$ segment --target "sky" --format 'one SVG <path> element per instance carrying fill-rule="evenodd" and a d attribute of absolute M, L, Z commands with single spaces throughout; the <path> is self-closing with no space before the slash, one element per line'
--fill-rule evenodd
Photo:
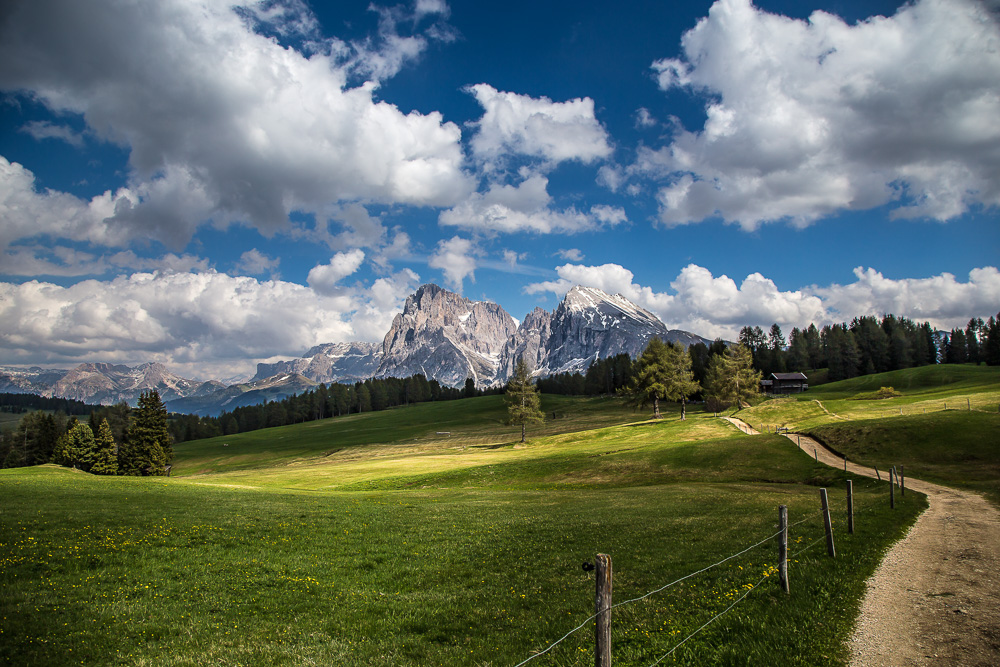
<path fill-rule="evenodd" d="M 624 295 L 674 328 L 733 340 L 743 325 L 805 327 L 891 313 L 947 329 L 1000 312 L 1000 3 L 995 0 L 812 1 L 560 2 L 327 2 L 299 0 L 6 0 L 0 7 L 0 364 L 70 367 L 82 362 L 162 363 L 185 377 L 204 379 L 252 374 L 257 362 L 296 357 L 320 342 L 380 341 L 409 294 L 431 281 L 472 299 L 498 302 L 518 321 L 537 306 L 551 311 L 577 283 Z"/>

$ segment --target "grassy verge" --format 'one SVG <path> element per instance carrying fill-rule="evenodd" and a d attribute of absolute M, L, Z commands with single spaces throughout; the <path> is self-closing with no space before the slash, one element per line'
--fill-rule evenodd
<path fill-rule="evenodd" d="M 753 408 L 741 411 L 740 416 L 762 430 L 784 426 L 796 431 L 812 434 L 852 460 L 884 469 L 892 465 L 904 465 L 908 475 L 984 493 L 989 500 L 1000 505 L 1000 444 L 996 434 L 1000 431 L 1000 368 L 980 366 L 939 365 L 862 377 L 830 384 L 797 396 L 768 400 Z M 898 395 L 887 399 L 874 398 L 881 387 L 892 387 Z"/>
<path fill-rule="evenodd" d="M 888 509 L 883 484 L 858 483 L 858 532 L 848 536 L 843 522 L 843 473 L 816 464 L 780 437 L 743 437 L 709 417 L 679 422 L 639 424 L 537 438 L 527 447 L 478 450 L 499 458 L 453 470 L 419 447 L 408 454 L 409 473 L 378 478 L 376 490 L 365 489 L 360 475 L 351 491 L 294 491 L 275 488 L 242 489 L 196 484 L 212 476 L 179 479 L 98 478 L 49 466 L 0 472 L 2 580 L 0 659 L 7 664 L 174 665 L 515 665 L 586 619 L 593 609 L 593 579 L 579 565 L 601 551 L 614 557 L 616 602 L 635 598 L 773 535 L 777 504 L 789 505 L 792 527 L 791 596 L 776 590 L 774 541 L 640 602 L 614 610 L 615 664 L 648 665 L 756 584 L 745 600 L 660 664 L 716 665 L 755 664 L 773 660 L 802 665 L 845 664 L 843 641 L 850 630 L 865 583 L 884 552 L 925 506 L 923 497 L 909 493 L 894 513 Z M 594 663 L 589 626 L 531 665 L 588 665 Z M 838 539 L 836 560 L 824 555 L 817 483 L 830 487 Z"/>
<path fill-rule="evenodd" d="M 905 465 L 906 475 L 941 483 L 953 485 L 981 492 L 1000 506 L 1000 414 L 954 411 L 948 411 L 884 419 L 875 419 L 852 423 L 833 423 L 813 428 L 812 432 L 823 441 L 857 462 L 886 469 L 893 465 Z"/>

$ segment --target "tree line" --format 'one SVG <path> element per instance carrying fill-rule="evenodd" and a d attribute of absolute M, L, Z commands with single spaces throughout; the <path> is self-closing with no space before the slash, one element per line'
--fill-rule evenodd
<path fill-rule="evenodd" d="M 759 327 L 742 327 L 737 346 L 718 339 L 684 348 L 655 339 L 636 361 L 625 353 L 592 362 L 585 373 L 559 373 L 533 382 L 540 393 L 576 395 L 626 395 L 638 405 L 652 404 L 657 413 L 659 400 L 703 400 L 713 412 L 746 402 L 759 387 L 760 379 L 776 372 L 828 369 L 830 381 L 941 362 L 1000 365 L 1000 316 L 971 319 L 966 327 L 939 333 L 929 325 L 889 314 L 883 317 L 863 316 L 846 323 L 792 329 L 787 341 L 777 323 L 766 333 Z M 445 386 L 418 373 L 407 378 L 378 378 L 352 384 L 333 383 L 277 401 L 239 407 L 215 417 L 168 415 L 156 391 L 145 392 L 134 410 L 123 402 L 113 406 L 91 406 L 69 399 L 51 399 L 25 394 L 0 394 L 0 404 L 16 412 L 31 408 L 38 410 L 23 416 L 15 430 L 0 435 L 0 468 L 54 462 L 100 473 L 114 466 L 117 474 L 165 474 L 172 458 L 172 443 L 224 435 L 430 401 L 451 400 L 507 391 L 508 387 L 480 390 L 470 377 L 461 389 Z M 518 407 L 533 413 L 534 407 L 519 393 Z M 91 414 L 86 425 L 65 413 L 81 415 Z M 104 463 L 105 451 L 114 451 L 114 462 Z"/>
<path fill-rule="evenodd" d="M 25 413 L 34 410 L 43 410 L 60 412 L 66 415 L 87 415 L 100 406 L 94 406 L 78 400 L 58 397 L 45 397 L 35 394 L 13 393 L 0 393 L 0 411 L 14 414 Z"/>
<path fill-rule="evenodd" d="M 228 435 L 346 415 L 376 411 L 423 402 L 452 400 L 502 392 L 503 388 L 493 389 L 477 389 L 472 378 L 468 378 L 462 388 L 443 386 L 436 380 L 428 380 L 422 373 L 405 378 L 386 378 L 370 379 L 352 384 L 333 383 L 320 385 L 314 389 L 263 404 L 237 407 L 216 417 L 189 415 L 172 415 L 170 430 L 175 442 Z"/>
<path fill-rule="evenodd" d="M 93 406 L 87 423 L 60 412 L 53 413 L 40 409 L 25 415 L 13 431 L 4 433 L 0 439 L 0 467 L 18 467 L 54 463 L 96 474 L 115 475 L 167 475 L 173 457 L 172 440 L 168 430 L 168 414 L 156 390 L 141 393 L 136 409 L 123 402 L 113 406 Z"/>

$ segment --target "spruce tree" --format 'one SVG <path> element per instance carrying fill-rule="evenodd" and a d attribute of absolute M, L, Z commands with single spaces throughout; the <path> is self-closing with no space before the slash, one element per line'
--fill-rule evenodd
<path fill-rule="evenodd" d="M 93 464 L 90 471 L 95 474 L 113 475 L 117 474 L 118 468 L 116 446 L 110 425 L 106 419 L 102 419 L 95 437 Z"/>
<path fill-rule="evenodd" d="M 95 439 L 93 433 L 87 424 L 77 422 L 71 426 L 67 433 L 60 437 L 56 445 L 55 458 L 56 462 L 67 467 L 71 467 L 86 471 L 90 471 L 93 465 L 95 457 Z"/>
<path fill-rule="evenodd" d="M 509 414 L 508 423 L 521 425 L 521 443 L 525 442 L 527 423 L 539 422 L 543 421 L 544 416 L 540 408 L 540 398 L 536 386 L 532 383 L 529 368 L 522 357 L 516 364 L 514 373 L 508 382 L 505 397 Z"/>
<path fill-rule="evenodd" d="M 119 448 L 118 466 L 120 475 L 165 475 L 165 467 L 172 458 L 172 447 L 167 425 L 167 412 L 156 390 L 141 393 L 137 407 L 132 413 L 132 421 L 128 434 L 127 444 Z"/>

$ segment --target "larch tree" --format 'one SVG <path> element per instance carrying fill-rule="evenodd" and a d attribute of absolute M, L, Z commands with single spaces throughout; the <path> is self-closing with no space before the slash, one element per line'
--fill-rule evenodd
<path fill-rule="evenodd" d="M 508 382 L 505 395 L 509 416 L 508 423 L 521 425 L 521 443 L 526 441 L 526 424 L 543 421 L 544 416 L 540 408 L 540 398 L 537 388 L 532 381 L 529 369 L 523 358 L 518 360 L 514 373 Z"/>
<path fill-rule="evenodd" d="M 681 420 L 686 418 L 686 398 L 699 390 L 699 384 L 695 381 L 691 368 L 691 358 L 680 344 L 667 344 L 655 336 L 649 342 L 645 350 L 636 362 L 631 382 L 625 391 L 631 398 L 633 403 L 640 406 L 652 404 L 654 409 L 654 418 L 661 419 L 659 404 L 661 400 L 679 401 L 682 407 Z"/>
<path fill-rule="evenodd" d="M 712 401 L 720 405 L 736 405 L 738 409 L 760 394 L 761 373 L 753 368 L 753 358 L 751 350 L 744 344 L 727 348 L 723 356 L 714 357 L 710 364 L 707 380 L 708 385 L 706 394 Z"/>

